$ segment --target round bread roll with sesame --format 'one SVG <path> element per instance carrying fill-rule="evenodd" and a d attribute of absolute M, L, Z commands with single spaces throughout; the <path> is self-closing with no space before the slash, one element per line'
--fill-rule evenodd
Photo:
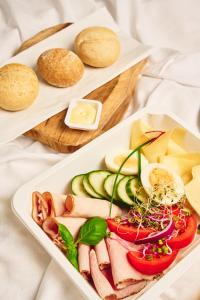
<path fill-rule="evenodd" d="M 115 32 L 108 28 L 104 27 L 100 27 L 96 26 L 97 27 L 90 27 L 85 29 L 79 33 L 75 40 L 74 47 L 75 51 L 77 54 L 85 64 L 95 67 L 106 67 L 114 63 L 118 58 L 120 54 L 120 43 L 118 38 Z"/>
<path fill-rule="evenodd" d="M 12 63 L 4 66 L 0 68 L 0 108 L 10 111 L 15 111 L 22 110 L 28 107 L 36 98 L 38 94 L 39 88 L 39 84 L 38 79 L 34 71 L 29 67 L 22 64 Z"/>
<path fill-rule="evenodd" d="M 37 63 L 38 71 L 41 76 L 45 81 L 51 85 L 58 87 L 67 87 L 71 86 L 75 84 L 80 80 L 83 75 L 84 71 L 84 66 L 82 62 L 78 56 L 73 52 L 63 48 L 53 48 L 55 49 L 50 49 L 42 53 L 38 59 Z"/>

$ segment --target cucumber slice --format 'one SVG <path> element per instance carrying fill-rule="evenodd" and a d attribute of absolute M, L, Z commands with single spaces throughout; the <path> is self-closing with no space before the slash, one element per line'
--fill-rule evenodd
<path fill-rule="evenodd" d="M 84 188 L 83 183 L 84 174 L 79 174 L 81 175 L 78 175 L 74 177 L 73 178 L 71 182 L 71 187 L 73 194 L 77 195 L 78 196 L 89 197 L 89 195 Z"/>
<path fill-rule="evenodd" d="M 96 193 L 90 184 L 88 180 L 88 174 L 85 174 L 83 178 L 83 184 L 84 188 L 89 195 L 94 198 L 101 198 L 101 196 Z"/>
<path fill-rule="evenodd" d="M 117 193 L 120 199 L 120 200 L 129 205 L 133 205 L 134 204 L 133 200 L 129 197 L 126 191 L 126 188 L 127 182 L 133 177 L 129 176 L 125 176 L 125 177 L 121 179 L 118 183 L 117 188 Z"/>
<path fill-rule="evenodd" d="M 89 173 L 88 174 L 88 180 L 93 189 L 97 194 L 103 198 L 108 199 L 108 196 L 106 192 L 105 191 L 104 186 L 104 182 L 107 177 L 111 174 L 109 171 L 101 170 L 95 170 L 97 171 L 93 171 Z"/>
<path fill-rule="evenodd" d="M 129 196 L 133 201 L 141 203 L 143 202 L 147 202 L 148 198 L 148 196 L 145 191 L 143 187 L 142 186 L 138 184 L 138 181 L 137 177 L 133 177 L 135 178 L 131 178 L 127 183 L 126 187 L 126 191 Z"/>
<path fill-rule="evenodd" d="M 113 189 L 115 178 L 116 178 L 116 174 L 112 174 L 110 175 L 105 179 L 104 184 L 104 188 L 106 192 L 111 199 L 112 195 Z M 125 175 L 120 174 L 118 175 L 117 184 L 124 176 Z M 120 200 L 118 199 L 117 190 L 117 186 L 115 192 L 114 196 L 114 200 Z"/>

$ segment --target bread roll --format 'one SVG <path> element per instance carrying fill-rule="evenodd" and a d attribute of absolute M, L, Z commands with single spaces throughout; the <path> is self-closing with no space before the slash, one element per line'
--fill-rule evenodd
<path fill-rule="evenodd" d="M 74 45 L 75 51 L 84 63 L 91 66 L 96 67 L 106 67 L 112 64 L 116 61 L 119 56 L 120 52 L 120 43 L 117 36 L 113 31 L 108 28 L 104 27 L 90 27 L 85 29 L 79 33 L 75 40 L 75 44 Z"/>
<path fill-rule="evenodd" d="M 80 80 L 83 75 L 84 71 L 84 66 L 82 62 L 76 54 L 66 49 L 62 48 L 53 48 L 55 49 L 50 49 L 41 54 L 37 61 L 38 71 L 43 79 L 50 84 L 57 87 L 65 87 L 72 86 Z"/>
<path fill-rule="evenodd" d="M 15 111 L 24 109 L 28 107 L 34 101 L 38 94 L 39 86 L 38 80 L 36 75 L 34 71 L 29 67 L 21 64 L 14 63 L 8 64 L 0 68 L 0 108 L 11 111 Z"/>

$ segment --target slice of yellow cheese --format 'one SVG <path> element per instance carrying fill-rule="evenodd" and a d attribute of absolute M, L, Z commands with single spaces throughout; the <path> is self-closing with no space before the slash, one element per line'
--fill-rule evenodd
<path fill-rule="evenodd" d="M 132 126 L 131 134 L 130 149 L 135 149 L 137 147 L 150 139 L 150 138 L 144 133 L 150 131 L 153 129 L 149 126 L 149 124 L 140 119 L 140 120 L 135 121 Z"/>
<path fill-rule="evenodd" d="M 200 180 L 200 165 L 198 165 L 192 168 L 192 174 L 193 178 L 198 178 L 196 179 Z"/>
<path fill-rule="evenodd" d="M 196 178 L 195 178 L 189 182 L 185 187 L 185 190 L 186 196 L 190 204 L 198 214 L 200 217 L 200 180 L 199 180 Z"/>
<path fill-rule="evenodd" d="M 181 147 L 185 146 L 184 145 L 186 133 L 186 130 L 184 128 L 176 127 L 178 128 L 174 128 L 172 134 L 172 136 L 171 137 L 173 141 Z"/>
<path fill-rule="evenodd" d="M 170 139 L 168 145 L 167 154 L 170 155 L 176 155 L 185 154 L 187 153 L 185 149 L 175 142 L 174 141 L 173 139 Z"/>
<path fill-rule="evenodd" d="M 144 147 L 143 147 L 142 151 L 145 156 L 150 163 L 157 162 L 159 162 L 160 158 L 160 157 L 164 156 L 167 152 L 169 140 L 172 132 L 170 131 L 163 134 L 156 140 L 150 144 Z"/>
<path fill-rule="evenodd" d="M 193 156 L 192 152 L 190 155 L 189 153 L 185 155 L 169 155 L 160 157 L 160 162 L 165 164 L 172 168 L 181 176 L 183 176 L 185 173 L 192 172 L 192 168 L 197 165 L 200 164 L 200 158 L 196 157 L 196 159 L 193 159 L 197 155 L 195 152 L 194 156 Z M 191 160 L 190 158 L 191 157 Z"/>

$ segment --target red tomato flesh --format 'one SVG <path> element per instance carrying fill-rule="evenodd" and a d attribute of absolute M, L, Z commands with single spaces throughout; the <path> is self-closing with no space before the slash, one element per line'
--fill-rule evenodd
<path fill-rule="evenodd" d="M 151 233 L 156 231 L 151 228 L 140 228 L 138 233 L 138 228 L 133 226 L 134 225 L 127 225 L 119 224 L 112 219 L 107 219 L 107 223 L 109 228 L 111 232 L 114 232 L 123 239 L 128 241 L 133 242 L 137 239 L 141 239 L 146 237 Z"/>
<path fill-rule="evenodd" d="M 178 253 L 178 250 L 173 250 L 171 255 L 162 255 L 159 257 L 158 258 L 154 257 L 153 258 L 152 260 L 148 260 L 144 257 L 142 257 L 142 253 L 132 251 L 128 252 L 127 256 L 130 263 L 136 270 L 143 274 L 148 275 L 154 275 L 158 274 L 162 272 L 170 266 L 175 259 Z"/>
<path fill-rule="evenodd" d="M 174 237 L 168 241 L 167 242 L 170 248 L 171 247 L 173 249 L 180 249 L 185 247 L 189 245 L 193 240 L 194 239 L 197 228 L 197 220 L 195 215 L 193 213 L 191 216 L 187 217 L 186 222 L 187 222 L 187 226 L 184 232 L 180 232 L 176 237 Z"/>

